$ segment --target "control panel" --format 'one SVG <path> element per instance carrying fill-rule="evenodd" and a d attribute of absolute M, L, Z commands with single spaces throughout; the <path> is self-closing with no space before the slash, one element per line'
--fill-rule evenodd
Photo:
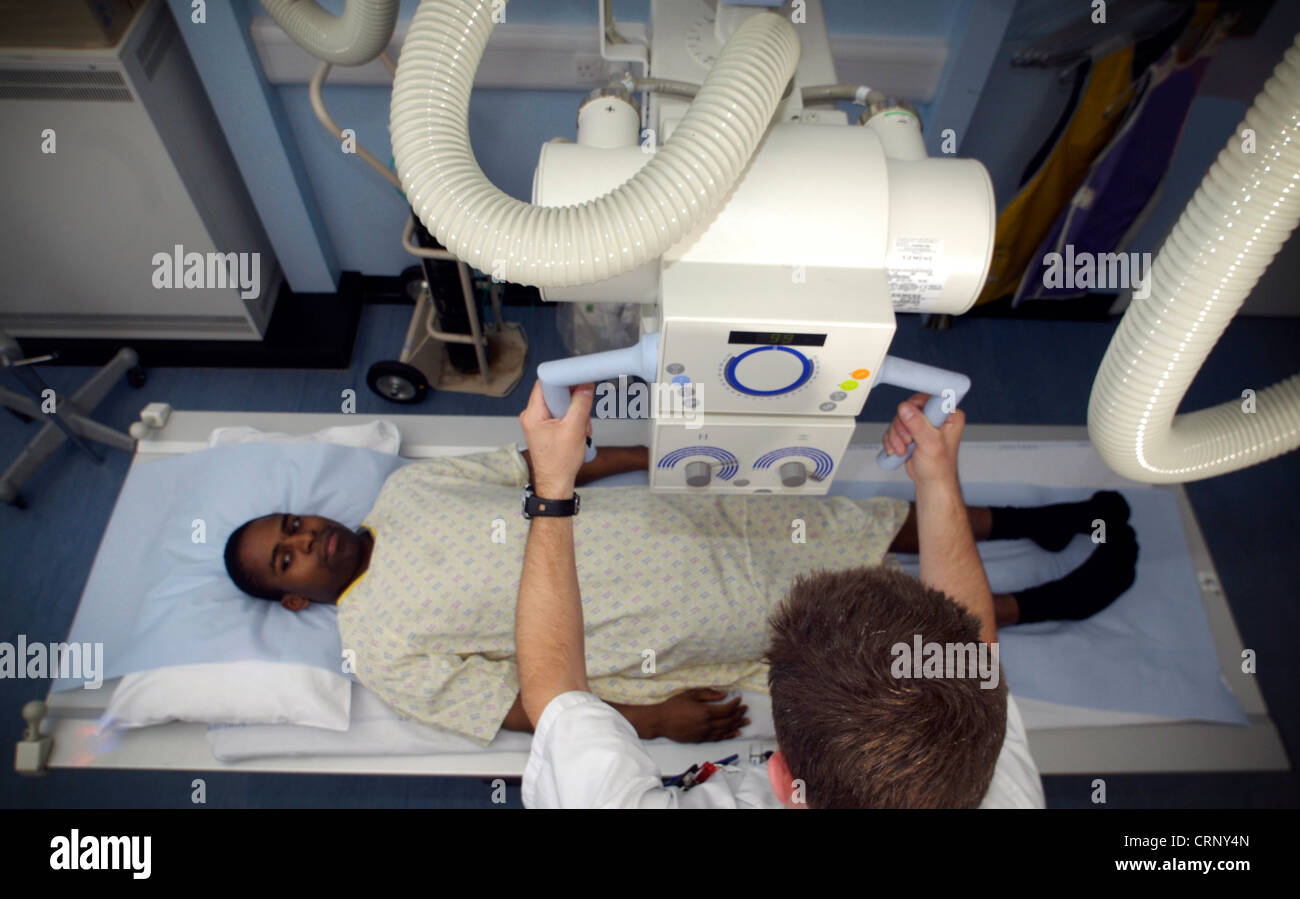
<path fill-rule="evenodd" d="M 693 386 L 704 412 L 854 416 L 861 412 L 892 338 L 893 328 L 853 328 L 831 333 L 792 329 L 790 322 L 781 323 L 789 330 L 743 330 L 701 322 L 669 322 L 661 334 L 662 381 L 678 384 L 689 390 Z"/>
<path fill-rule="evenodd" d="M 828 417 L 707 414 L 693 424 L 663 418 L 653 423 L 650 482 L 654 492 L 685 493 L 727 492 L 819 495 L 827 493 L 838 464 L 854 432 L 855 422 L 852 418 Z"/>

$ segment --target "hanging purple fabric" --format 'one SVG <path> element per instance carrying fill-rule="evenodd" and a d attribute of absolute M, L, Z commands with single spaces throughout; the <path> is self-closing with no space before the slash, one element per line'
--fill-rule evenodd
<path fill-rule="evenodd" d="M 1100 254 L 1117 253 L 1127 233 L 1151 201 L 1168 168 L 1201 79 L 1218 42 L 1211 39 L 1201 53 L 1179 65 L 1172 50 L 1148 69 L 1146 87 L 1120 130 L 1092 166 L 1089 173 L 1044 240 L 1021 281 L 1012 303 L 1013 307 L 1026 300 L 1075 298 L 1089 294 L 1089 287 L 1079 287 L 1072 279 L 1083 253 L 1093 254 L 1094 262 Z M 1050 270 L 1047 260 L 1047 253 L 1060 254 L 1061 286 L 1045 287 L 1044 280 Z M 1131 285 L 1098 284 L 1099 274 L 1110 279 L 1117 269 L 1104 265 L 1094 268 L 1092 286 L 1109 290 Z"/>

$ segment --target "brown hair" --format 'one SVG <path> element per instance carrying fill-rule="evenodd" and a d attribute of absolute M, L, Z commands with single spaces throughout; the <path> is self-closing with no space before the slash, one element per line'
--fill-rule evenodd
<path fill-rule="evenodd" d="M 978 644 L 980 627 L 976 618 L 939 591 L 925 586 L 901 571 L 878 567 L 818 573 L 797 579 L 785 601 L 771 615 L 770 686 L 777 740 L 793 776 L 804 781 L 806 803 L 813 808 L 977 807 L 987 790 L 1004 737 L 1006 722 L 1006 684 L 1000 676 L 996 689 L 983 689 L 979 678 L 897 678 L 891 671 L 896 643 L 911 645 L 916 634 L 926 643 Z"/>

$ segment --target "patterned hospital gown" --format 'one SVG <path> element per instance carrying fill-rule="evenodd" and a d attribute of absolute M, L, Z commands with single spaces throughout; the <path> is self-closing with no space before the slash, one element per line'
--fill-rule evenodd
<path fill-rule="evenodd" d="M 585 628 L 588 675 L 592 692 L 613 703 L 652 704 L 693 686 L 766 690 L 766 619 L 799 573 L 878 564 L 907 516 L 908 502 L 886 498 L 859 500 L 825 497 L 662 495 L 637 487 L 585 487 L 574 531 Z M 357 678 L 403 716 L 487 743 L 493 739 L 519 691 L 514 659 L 515 610 L 528 525 L 520 512 L 528 465 L 513 445 L 493 452 L 425 460 L 405 465 L 388 478 L 364 523 L 376 539 L 368 570 L 339 598 L 338 622 L 343 649 L 355 652 Z M 793 540 L 796 518 L 804 521 L 804 543 Z"/>

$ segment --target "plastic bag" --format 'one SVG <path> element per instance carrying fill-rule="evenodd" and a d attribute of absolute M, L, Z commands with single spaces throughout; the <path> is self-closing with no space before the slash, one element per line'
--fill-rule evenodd
<path fill-rule="evenodd" d="M 566 350 L 572 355 L 583 355 L 628 347 L 636 343 L 639 338 L 639 307 L 634 304 L 564 303 L 557 311 L 557 328 Z"/>

